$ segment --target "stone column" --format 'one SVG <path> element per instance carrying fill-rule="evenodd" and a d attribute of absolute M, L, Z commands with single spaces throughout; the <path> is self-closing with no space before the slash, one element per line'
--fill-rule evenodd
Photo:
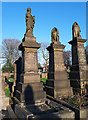
<path fill-rule="evenodd" d="M 53 97 L 57 99 L 63 96 L 68 96 L 72 95 L 72 88 L 70 86 L 70 82 L 67 78 L 67 74 L 65 70 L 63 55 L 63 49 L 66 47 L 63 45 L 58 41 L 53 40 L 54 42 L 53 41 L 47 49 L 49 52 L 49 70 L 47 83 L 46 92 L 47 96 L 49 96 Z M 53 34 L 52 31 L 51 34 Z"/>
<path fill-rule="evenodd" d="M 73 34 L 77 32 L 76 31 L 75 28 L 78 27 L 78 33 L 74 35 L 76 36 L 72 38 L 74 39 L 68 43 L 72 45 L 72 61 L 71 76 L 70 74 L 71 78 L 70 77 L 71 81 L 71 86 L 73 87 L 74 93 L 80 92 L 78 93 L 86 93 L 86 86 L 88 86 L 87 84 L 88 82 L 88 77 L 87 68 L 86 70 L 87 66 L 85 51 L 84 44 L 86 41 L 86 39 L 82 39 L 80 33 L 80 29 L 78 25 L 79 24 L 75 22 L 73 25 Z"/>

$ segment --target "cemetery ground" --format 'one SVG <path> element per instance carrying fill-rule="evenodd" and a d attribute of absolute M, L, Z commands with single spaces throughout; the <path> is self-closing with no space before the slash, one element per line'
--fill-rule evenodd
<path fill-rule="evenodd" d="M 76 94 L 78 95 L 67 96 L 69 97 L 64 97 L 64 96 L 57 101 L 56 100 L 51 98 L 51 102 L 52 101 L 50 105 L 51 111 L 58 112 L 60 108 L 61 109 L 64 110 L 62 108 L 53 106 L 52 104 L 56 104 L 57 103 L 58 105 L 58 103 L 67 107 L 73 111 L 75 111 L 75 116 L 77 120 L 79 115 L 80 117 L 80 113 L 77 112 L 79 111 L 83 111 L 86 106 L 87 108 L 88 104 L 88 95 L 84 95 Z M 9 86 L 9 82 L 13 82 L 13 80 L 11 77 L 10 80 L 5 80 L 5 82 L 6 86 L 4 90 L 5 90 L 5 94 L 8 98 L 9 96 L 9 103 L 11 107 L 10 107 L 10 111 L 12 111 L 13 116 L 17 117 L 13 114 L 15 113 L 11 110 L 12 107 L 13 109 L 13 102 L 11 96 L 11 92 Z M 3 116 L 3 120 L 8 118 L 8 120 L 9 120 L 8 110 L 2 110 L 1 113 L 2 118 Z M 43 90 L 47 90 L 45 89 L 44 89 L 46 86 L 46 82 L 47 78 L 40 78 L 40 83 L 41 81 L 43 85 Z M 88 111 L 86 108 L 86 113 L 84 110 L 83 114 L 87 114 L 87 110 Z M 56 103 L 53 103 L 53 101 L 56 102 Z M 44 113 L 43 111 L 41 114 Z"/>

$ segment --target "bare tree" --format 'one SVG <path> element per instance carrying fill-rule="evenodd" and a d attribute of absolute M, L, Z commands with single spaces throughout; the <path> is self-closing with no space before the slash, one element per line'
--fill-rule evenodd
<path fill-rule="evenodd" d="M 72 65 L 71 64 L 71 51 L 63 51 L 64 63 L 66 66 Z"/>
<path fill-rule="evenodd" d="M 48 47 L 49 43 L 42 42 L 41 45 L 41 47 L 39 51 L 38 50 L 39 57 L 39 61 L 43 66 L 47 66 L 49 63 L 49 53 L 46 48 Z"/>
<path fill-rule="evenodd" d="M 4 39 L 2 42 L 2 57 L 5 63 L 6 62 L 8 61 L 13 65 L 14 62 L 19 58 L 20 54 L 19 49 L 18 51 L 18 47 L 21 42 L 22 41 L 20 41 L 16 39 Z"/>

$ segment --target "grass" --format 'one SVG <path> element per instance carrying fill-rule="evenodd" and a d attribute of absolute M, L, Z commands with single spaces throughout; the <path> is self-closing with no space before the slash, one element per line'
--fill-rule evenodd
<path fill-rule="evenodd" d="M 10 97 L 10 89 L 9 88 L 5 88 L 5 95 L 9 97 Z"/>
<path fill-rule="evenodd" d="M 47 78 L 40 78 L 40 81 L 44 83 L 46 83 Z"/>
<path fill-rule="evenodd" d="M 13 78 L 9 78 L 9 82 L 13 82 Z"/>
<path fill-rule="evenodd" d="M 8 98 L 9 96 L 9 103 L 10 105 L 13 104 L 11 97 L 10 93 L 11 95 L 11 93 L 9 88 L 5 88 L 5 94 Z"/>

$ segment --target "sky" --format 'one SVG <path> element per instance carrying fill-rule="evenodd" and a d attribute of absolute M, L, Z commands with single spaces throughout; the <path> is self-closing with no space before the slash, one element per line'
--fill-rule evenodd
<path fill-rule="evenodd" d="M 2 40 L 7 38 L 10 39 L 10 38 L 17 39 L 21 41 L 22 41 L 23 38 L 26 31 L 26 26 L 25 17 L 27 10 L 28 7 L 30 7 L 32 16 L 35 16 L 35 23 L 33 31 L 34 36 L 36 37 L 36 41 L 40 43 L 43 42 L 48 42 L 50 45 L 51 41 L 51 30 L 55 27 L 58 29 L 59 33 L 59 38 L 60 42 L 66 46 L 65 49 L 67 50 L 71 50 L 71 47 L 68 42 L 72 40 L 72 26 L 74 22 L 78 22 L 79 25 L 81 30 L 81 35 L 84 40 L 86 37 L 86 2 L 2 2 Z M 1 44 L 1 40 L 0 42 Z"/>

